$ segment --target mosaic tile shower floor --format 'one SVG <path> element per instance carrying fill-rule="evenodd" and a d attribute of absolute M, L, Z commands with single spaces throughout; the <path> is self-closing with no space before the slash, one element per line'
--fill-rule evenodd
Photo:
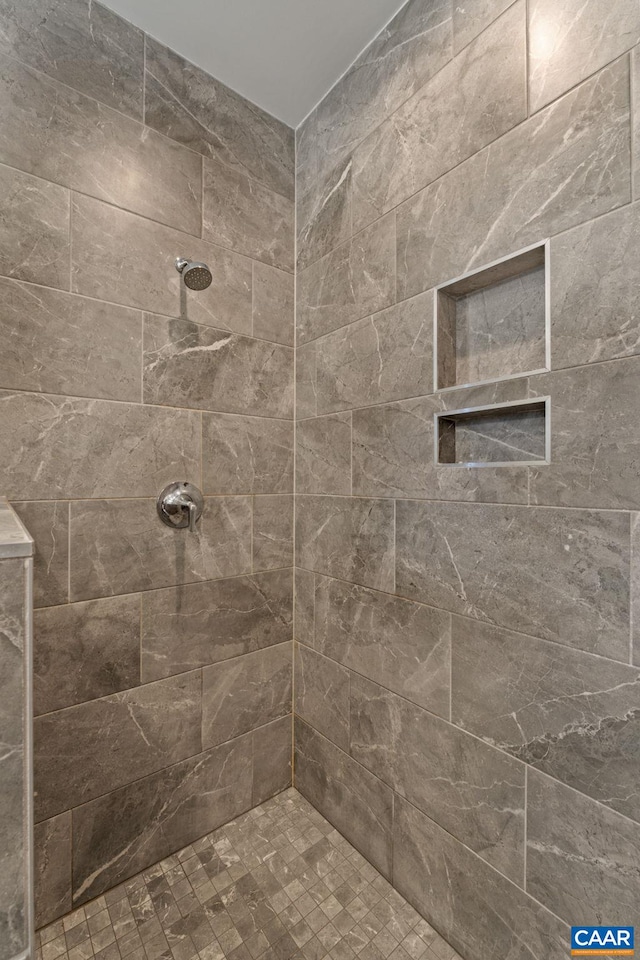
<path fill-rule="evenodd" d="M 36 960 L 219 960 L 356 960 L 460 960 L 459 956 L 400 895 L 298 792 L 290 789 L 38 932 Z"/>

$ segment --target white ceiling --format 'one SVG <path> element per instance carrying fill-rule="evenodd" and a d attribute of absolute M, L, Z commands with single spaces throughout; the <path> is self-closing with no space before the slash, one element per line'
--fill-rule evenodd
<path fill-rule="evenodd" d="M 106 5 L 151 35 L 269 112 L 294 127 L 299 124 L 382 28 L 404 4 L 405 0 L 182 0 L 106 0 Z"/>

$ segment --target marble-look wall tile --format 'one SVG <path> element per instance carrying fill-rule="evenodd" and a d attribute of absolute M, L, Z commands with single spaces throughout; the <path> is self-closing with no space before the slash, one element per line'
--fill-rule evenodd
<path fill-rule="evenodd" d="M 640 294 L 637 281 L 637 266 L 640 256 L 640 228 L 639 207 L 632 205 L 596 219 L 565 233 L 551 241 L 551 347 L 552 369 L 570 367 L 632 355 L 640 354 Z"/>
<path fill-rule="evenodd" d="M 171 529 L 158 520 L 155 500 L 76 501 L 71 504 L 71 543 L 70 599 L 74 601 L 122 594 L 244 574 L 250 572 L 251 509 L 249 498 L 206 498 L 204 510 L 195 535 L 188 531 Z"/>
<path fill-rule="evenodd" d="M 253 526 L 252 547 L 253 571 L 275 569 L 293 565 L 293 541 L 294 535 L 293 498 L 289 496 L 258 496 L 253 499 Z"/>
<path fill-rule="evenodd" d="M 34 568 L 34 608 L 66 603 L 69 597 L 69 502 L 41 501 L 38 502 L 20 502 L 11 504 L 33 538 L 35 543 L 33 564 Z"/>
<path fill-rule="evenodd" d="M 133 595 L 53 607 L 34 611 L 34 641 L 33 686 L 34 712 L 36 716 L 109 695 L 138 685 L 140 681 L 140 596 Z"/>
<path fill-rule="evenodd" d="M 318 414 L 433 393 L 433 294 L 429 292 L 329 334 L 316 344 Z"/>
<path fill-rule="evenodd" d="M 145 123 L 194 150 L 247 174 L 283 196 L 293 199 L 294 189 L 295 136 L 293 130 L 170 49 L 148 36 L 146 53 Z"/>
<path fill-rule="evenodd" d="M 251 333 L 252 293 L 252 267 L 248 259 L 218 246 L 188 236 L 171 228 L 85 196 L 74 195 L 72 206 L 72 290 L 77 293 L 210 326 L 246 333 Z M 174 265 L 178 256 L 186 256 L 209 264 L 214 281 L 206 291 L 188 291 Z"/>
<path fill-rule="evenodd" d="M 297 277 L 297 343 L 301 344 L 362 317 L 387 307 L 395 301 L 395 216 L 387 216 L 335 249 L 329 254 L 300 272 Z"/>
<path fill-rule="evenodd" d="M 526 64 L 526 10 L 524 0 L 519 0 L 502 17 L 445 67 L 416 94 L 378 127 L 355 151 L 353 157 L 353 230 L 360 229 L 383 214 L 504 134 L 527 117 Z"/>
<path fill-rule="evenodd" d="M 315 626 L 315 574 L 297 567 L 294 571 L 294 598 L 295 614 L 294 635 L 296 639 L 309 645 L 313 645 Z"/>
<path fill-rule="evenodd" d="M 204 667 L 202 674 L 202 734 L 203 748 L 208 748 L 235 738 L 256 728 L 291 714 L 292 674 L 292 644 L 288 642 L 270 647 L 230 660 Z"/>
<path fill-rule="evenodd" d="M 35 925 L 37 930 L 72 910 L 71 867 L 71 812 L 66 812 L 56 817 L 36 824 L 34 830 L 34 881 Z"/>
<path fill-rule="evenodd" d="M 292 780 L 292 718 L 287 716 L 253 731 L 253 775 L 252 806 L 257 805 L 291 786 Z"/>
<path fill-rule="evenodd" d="M 317 572 L 387 591 L 393 590 L 394 578 L 394 505 L 391 501 L 314 496 L 299 496 L 297 500 L 296 519 L 296 561 L 298 565 Z"/>
<path fill-rule="evenodd" d="M 640 513 L 634 512 L 631 516 L 631 623 L 632 627 L 631 634 L 631 662 L 640 667 Z"/>
<path fill-rule="evenodd" d="M 437 823 L 517 884 L 522 885 L 524 873 L 525 770 L 522 764 L 381 687 L 355 675 L 351 679 L 351 712 L 350 735 L 351 755 Z"/>
<path fill-rule="evenodd" d="M 515 0 L 454 0 L 453 15 L 453 36 L 454 50 L 456 54 L 482 32 L 512 4 Z"/>
<path fill-rule="evenodd" d="M 330 741 L 298 719 L 295 724 L 295 786 L 384 876 L 391 877 L 393 800 L 393 791 Z"/>
<path fill-rule="evenodd" d="M 626 58 L 610 66 L 437 181 L 400 207 L 397 214 L 398 298 L 406 298 L 501 257 L 629 202 L 630 192 L 629 67 Z M 474 216 L 468 215 L 472 203 Z"/>
<path fill-rule="evenodd" d="M 143 32 L 101 4 L 86 0 L 44 0 L 36 5 L 26 4 L 18 0 L 1 0 L 0 15 L 3 25 L 0 37 L 0 49 L 59 81 L 137 119 L 142 119 L 144 40 Z"/>
<path fill-rule="evenodd" d="M 0 164 L 0 275 L 69 290 L 70 247 L 69 242 L 70 206 L 69 190 L 13 169 Z"/>
<path fill-rule="evenodd" d="M 211 663 L 236 657 L 275 644 L 280 644 L 292 638 L 292 578 L 291 571 L 283 570 L 246 577 L 192 584 L 146 593 L 142 595 L 141 669 L 143 683 L 194 669 Z"/>
<path fill-rule="evenodd" d="M 248 417 L 220 414 L 204 414 L 203 419 L 203 491 L 208 494 L 280 494 L 293 492 L 293 424 L 289 421 L 267 419 L 263 417 Z"/>
<path fill-rule="evenodd" d="M 232 334 L 183 320 L 172 320 L 146 315 L 144 330 L 144 402 L 272 417 L 289 418 L 293 417 L 293 350 L 283 345 Z"/>
<path fill-rule="evenodd" d="M 296 430 L 296 489 L 298 493 L 312 494 L 351 495 L 351 413 L 342 413 L 330 416 L 300 421 Z"/>
<path fill-rule="evenodd" d="M 640 825 L 629 820 L 536 771 L 530 771 L 528 777 L 527 854 L 527 890 L 570 924 L 601 924 L 638 925 L 640 921 Z"/>
<path fill-rule="evenodd" d="M 316 342 L 310 342 L 296 347 L 295 369 L 296 387 L 296 418 L 302 418 L 316 416 L 317 403 L 316 396 Z"/>
<path fill-rule="evenodd" d="M 186 674 L 37 717 L 34 724 L 34 766 L 36 821 L 41 821 L 200 752 L 201 677 L 198 671 Z"/>
<path fill-rule="evenodd" d="M 449 699 L 451 643 L 450 615 L 441 610 L 336 580 L 318 578 L 315 593 L 315 630 L 307 630 L 306 638 L 301 632 L 297 633 L 298 638 L 333 660 L 395 692 L 445 719 L 449 719 Z"/>
<path fill-rule="evenodd" d="M 0 445 L 7 453 L 0 473 L 2 490 L 9 498 L 46 499 L 69 499 L 86 497 L 157 496 L 164 486 L 176 479 L 198 479 L 200 471 L 200 418 L 198 413 L 179 410 L 165 410 L 146 406 L 97 400 L 69 399 L 59 396 L 0 391 Z M 20 443 L 14 441 L 19 429 Z"/>
<path fill-rule="evenodd" d="M 123 307 L 78 297 L 49 288 L 0 278 L 0 337 L 4 346 L 0 355 L 0 387 L 7 389 L 26 390 L 127 401 L 139 401 L 141 394 L 142 366 L 141 360 L 142 320 L 140 313 Z"/>
<path fill-rule="evenodd" d="M 564 0 L 560 7 L 551 0 L 534 0 L 529 5 L 529 81 L 530 111 L 536 111 L 618 57 L 640 41 L 640 10 L 635 0 L 619 0 L 613 5 L 597 0 L 585 4 L 578 0 Z"/>
<path fill-rule="evenodd" d="M 349 704 L 350 674 L 348 670 L 331 660 L 314 652 L 305 646 L 296 643 L 295 652 L 295 696 L 294 707 L 296 715 L 332 741 L 344 751 L 349 752 L 350 709 Z"/>
<path fill-rule="evenodd" d="M 73 812 L 73 890 L 75 907 L 90 900 L 182 847 L 248 810 L 252 804 L 252 747 L 251 734 L 171 766 L 84 805 Z"/>
<path fill-rule="evenodd" d="M 4 134 L 0 148 L 0 160 L 9 165 L 199 236 L 201 232 L 202 162 L 197 155 L 151 130 L 75 90 L 51 80 L 12 59 L 2 56 L 0 60 L 0 121 Z"/>
<path fill-rule="evenodd" d="M 403 595 L 486 622 L 628 662 L 629 652 L 629 596 L 630 532 L 628 515 L 621 513 L 474 504 L 421 503 L 416 501 L 397 501 L 397 591 Z"/>
<path fill-rule="evenodd" d="M 467 960 L 484 960 L 501 957 L 511 960 L 565 960 L 570 934 L 568 927 L 444 830 L 406 801 L 398 799 L 395 806 L 393 867 L 394 885 Z"/>
<path fill-rule="evenodd" d="M 257 260 L 253 264 L 253 336 L 293 346 L 295 338 L 295 289 L 294 276 L 288 272 L 274 268 Z"/>
<path fill-rule="evenodd" d="M 348 158 L 345 162 L 340 163 L 328 174 L 320 180 L 315 180 L 306 192 L 301 191 L 297 200 L 297 265 L 300 270 L 327 254 L 337 246 L 351 236 L 352 227 L 351 210 L 351 191 L 352 159 Z"/>
<path fill-rule="evenodd" d="M 203 210 L 203 238 L 234 250 L 244 255 L 291 272 L 294 268 L 294 206 L 291 200 L 270 189 L 238 169 L 213 160 L 204 159 Z"/>

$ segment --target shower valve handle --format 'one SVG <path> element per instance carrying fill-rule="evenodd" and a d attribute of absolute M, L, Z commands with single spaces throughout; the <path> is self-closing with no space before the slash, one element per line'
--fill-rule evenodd
<path fill-rule="evenodd" d="M 202 494 L 198 488 L 187 482 L 177 482 L 169 485 L 162 491 L 157 501 L 157 510 L 161 520 L 167 525 L 176 529 L 184 529 L 188 528 L 190 532 L 196 532 L 196 525 L 202 516 L 204 501 Z"/>

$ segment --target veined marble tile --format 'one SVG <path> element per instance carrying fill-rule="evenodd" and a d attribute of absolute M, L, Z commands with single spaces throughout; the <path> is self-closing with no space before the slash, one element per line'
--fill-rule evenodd
<path fill-rule="evenodd" d="M 145 402 L 279 418 L 293 418 L 293 350 L 283 345 L 241 336 L 199 325 L 186 320 L 172 320 L 146 315 L 144 332 L 144 392 Z"/>
<path fill-rule="evenodd" d="M 0 278 L 0 334 L 3 344 L 0 360 L 0 386 L 6 389 L 27 390 L 128 401 L 139 401 L 141 396 L 142 365 L 141 361 L 142 325 L 141 313 L 127 308 L 75 296 L 45 287 Z"/>
<path fill-rule="evenodd" d="M 0 165 L 0 275 L 68 290 L 70 253 L 69 234 L 70 203 L 69 190 L 5 166 Z"/>
<path fill-rule="evenodd" d="M 73 195 L 72 242 L 73 246 L 72 289 L 76 293 L 202 324 L 250 334 L 252 319 L 252 263 L 244 257 L 171 228 L 85 196 Z M 175 268 L 176 257 L 186 257 L 207 263 L 212 272 L 213 282 L 206 291 L 189 291 Z"/>
<path fill-rule="evenodd" d="M 433 393 L 433 294 L 428 292 L 411 300 L 398 304 L 327 335 L 316 344 L 318 414 L 399 399 Z"/>
<path fill-rule="evenodd" d="M 98 500 L 73 502 L 71 506 L 71 560 L 70 585 L 72 601 L 122 594 L 244 574 L 250 571 L 251 509 L 249 498 L 205 498 L 205 508 L 196 533 L 168 528 L 158 519 L 155 500 Z"/>
<path fill-rule="evenodd" d="M 256 260 L 253 264 L 253 336 L 293 346 L 295 339 L 295 313 L 294 278 L 292 274 L 272 267 Z"/>
<path fill-rule="evenodd" d="M 351 236 L 351 196 L 352 160 L 350 156 L 346 161 L 340 163 L 323 178 L 316 178 L 306 191 L 300 190 L 297 202 L 297 265 L 300 270 L 329 253 L 333 249 Z"/>
<path fill-rule="evenodd" d="M 329 416 L 299 421 L 296 431 L 296 489 L 298 493 L 314 494 L 351 495 L 351 435 L 352 429 L 350 413 L 341 413 Z"/>
<path fill-rule="evenodd" d="M 527 890 L 570 924 L 601 924 L 636 925 L 640 922 L 640 825 L 629 820 L 536 771 L 528 771 L 527 853 Z"/>
<path fill-rule="evenodd" d="M 395 221 L 393 215 L 384 218 L 335 249 L 329 254 L 297 274 L 297 343 L 301 344 L 362 317 L 387 307 L 395 301 Z"/>
<path fill-rule="evenodd" d="M 0 7 L 1 30 L 0 35 L 0 49 L 59 81 L 101 101 L 129 116 L 142 119 L 144 40 L 143 32 L 102 4 L 86 0 L 44 0 L 36 5 L 26 4 L 20 0 L 2 0 Z"/>
<path fill-rule="evenodd" d="M 69 502 L 40 501 L 38 502 L 20 502 L 11 504 L 34 540 L 34 608 L 67 603 L 69 599 L 68 581 L 69 571 Z"/>
<path fill-rule="evenodd" d="M 350 673 L 344 667 L 300 644 L 295 644 L 295 696 L 294 707 L 296 715 L 346 752 L 349 752 L 349 740 L 350 708 L 349 703 Z"/>
<path fill-rule="evenodd" d="M 258 496 L 253 498 L 252 555 L 254 572 L 293 566 L 293 496 Z"/>
<path fill-rule="evenodd" d="M 393 792 L 367 770 L 304 722 L 297 718 L 295 726 L 295 758 L 296 788 L 387 878 L 391 873 L 391 838 L 393 811 Z"/>
<path fill-rule="evenodd" d="M 185 674 L 38 717 L 34 724 L 34 766 L 36 821 L 44 820 L 185 758 L 200 753 L 201 676 L 198 671 Z"/>
<path fill-rule="evenodd" d="M 353 229 L 358 230 L 388 211 L 508 131 L 527 117 L 526 64 L 526 4 L 520 0 L 376 129 L 355 151 L 353 157 Z"/>
<path fill-rule="evenodd" d="M 7 453 L 4 459 L 1 488 L 10 498 L 43 499 L 69 499 L 86 497 L 157 496 L 166 485 L 176 479 L 198 478 L 200 467 L 200 419 L 199 414 L 180 410 L 165 410 L 139 404 L 125 404 L 99 400 L 69 399 L 59 396 L 0 391 L 0 445 Z"/>
<path fill-rule="evenodd" d="M 304 568 L 382 590 L 393 591 L 394 573 L 394 507 L 391 501 L 358 499 L 342 497 L 298 496 L 296 511 L 296 563 Z"/>
<path fill-rule="evenodd" d="M 631 514 L 631 622 L 632 626 L 631 646 L 632 652 L 631 659 L 633 663 L 640 667 L 640 514 L 636 512 Z"/>
<path fill-rule="evenodd" d="M 271 265 L 291 272 L 294 268 L 294 206 L 292 200 L 274 191 L 237 168 L 205 158 L 204 163 L 203 208 L 203 235 L 205 239 Z"/>
<path fill-rule="evenodd" d="M 252 806 L 257 805 L 292 785 L 292 720 L 290 716 L 286 716 L 274 722 L 253 730 L 253 775 Z"/>
<path fill-rule="evenodd" d="M 484 30 L 512 4 L 515 0 L 455 0 L 453 10 L 453 28 L 454 50 L 456 54 Z"/>
<path fill-rule="evenodd" d="M 640 41 L 640 10 L 634 0 L 618 0 L 612 5 L 600 0 L 591 0 L 586 4 L 578 0 L 566 0 L 559 6 L 552 0 L 534 0 L 529 6 L 529 81 L 530 111 L 536 111 L 618 57 Z"/>
<path fill-rule="evenodd" d="M 450 615 L 440 610 L 337 580 L 318 577 L 315 592 L 315 630 L 298 631 L 298 638 L 329 658 L 384 686 L 445 719 L 449 719 L 449 702 L 451 639 Z M 308 587 L 305 582 L 305 610 L 309 606 Z"/>
<path fill-rule="evenodd" d="M 202 675 L 202 731 L 203 747 L 208 748 L 230 740 L 254 729 L 291 714 L 292 676 L 292 644 L 288 642 L 272 646 L 229 660 L 204 667 Z"/>
<path fill-rule="evenodd" d="M 295 136 L 293 130 L 173 51 L 147 36 L 146 52 L 145 123 L 196 151 L 240 170 L 291 200 L 294 195 Z"/>
<path fill-rule="evenodd" d="M 142 623 L 141 666 L 143 683 L 200 667 L 215 662 L 232 658 L 275 644 L 282 643 L 292 638 L 292 571 L 283 570 L 246 577 L 184 585 L 163 590 L 146 592 L 142 597 Z"/>
<path fill-rule="evenodd" d="M 458 167 L 403 204 L 397 212 L 398 299 L 412 296 L 468 271 L 625 204 L 630 200 L 629 60 L 624 59 L 607 68 Z"/>
<path fill-rule="evenodd" d="M 300 568 L 295 568 L 294 573 L 294 587 L 295 629 L 294 634 L 296 639 L 308 645 L 313 645 L 315 625 L 315 574 Z"/>
<path fill-rule="evenodd" d="M 262 417 L 248 417 L 220 414 L 203 414 L 203 491 L 210 494 L 248 494 L 293 493 L 293 425 L 292 421 L 272 420 Z"/>
<path fill-rule="evenodd" d="M 462 731 L 368 680 L 353 675 L 351 679 L 350 752 L 353 757 L 450 833 L 519 885 L 523 885 L 525 808 L 525 767 L 515 760 L 467 735 Z"/>
<path fill-rule="evenodd" d="M 467 960 L 486 960 L 499 957 L 511 960 L 565 960 L 570 939 L 570 929 L 533 899 L 498 873 L 484 861 L 405 800 L 397 799 L 395 807 L 393 866 L 394 885 L 407 900 L 416 907 Z"/>
<path fill-rule="evenodd" d="M 66 812 L 56 817 L 36 824 L 34 828 L 34 877 L 35 925 L 37 929 L 51 923 L 59 917 L 70 912 L 72 908 L 71 873 L 71 812 Z"/>
<path fill-rule="evenodd" d="M 296 418 L 315 417 L 317 410 L 316 365 L 316 342 L 310 342 L 296 347 L 295 373 L 296 377 Z"/>
<path fill-rule="evenodd" d="M 397 593 L 466 616 L 627 662 L 629 657 L 629 623 L 630 535 L 628 515 L 621 513 L 476 504 L 423 503 L 416 501 L 397 501 Z"/>
<path fill-rule="evenodd" d="M 296 129 L 295 136 L 296 188 L 299 197 L 310 188 L 317 184 L 319 164 L 318 162 L 317 107 L 306 117 Z"/>

